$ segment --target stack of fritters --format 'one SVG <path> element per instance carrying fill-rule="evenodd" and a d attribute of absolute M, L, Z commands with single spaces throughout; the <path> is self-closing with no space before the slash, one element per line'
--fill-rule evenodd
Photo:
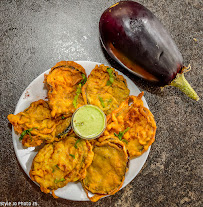
<path fill-rule="evenodd" d="M 21 134 L 22 144 L 27 147 L 36 146 L 40 145 L 44 142 L 48 143 L 59 140 L 59 138 L 68 131 L 71 121 L 71 117 L 75 110 L 81 106 L 85 104 L 82 98 L 81 89 L 84 84 L 86 80 L 86 73 L 84 68 L 80 65 L 72 61 L 61 61 L 54 66 L 50 71 L 48 75 L 45 75 L 45 82 L 48 88 L 48 102 L 41 100 L 31 103 L 30 107 L 16 115 L 11 114 L 7 116 L 9 120 L 13 125 L 15 131 L 19 134 Z"/>
<path fill-rule="evenodd" d="M 17 115 L 13 115 L 13 114 L 8 115 L 8 119 L 13 126 L 14 126 L 14 130 L 19 134 L 21 134 L 20 139 L 21 141 L 22 139 L 22 144 L 27 147 L 30 147 L 37 146 L 41 145 L 44 141 L 48 143 L 58 140 L 58 135 L 64 131 L 69 126 L 71 121 L 71 117 L 62 117 L 64 118 L 58 117 L 57 119 L 53 119 L 51 116 L 51 111 L 47 102 L 41 99 L 37 101 L 32 103 L 31 104 L 27 109 L 26 109 L 22 112 L 18 113 Z"/>
<path fill-rule="evenodd" d="M 64 187 L 67 183 L 72 182 L 86 178 L 86 170 L 92 162 L 93 157 L 94 153 L 92 151 L 92 147 L 88 141 L 76 138 L 73 133 L 73 135 L 65 137 L 64 139 L 58 142 L 54 142 L 46 145 L 41 149 L 35 157 L 33 161 L 31 169 L 29 174 L 32 180 L 37 182 L 40 186 L 42 192 L 49 193 L 51 190 L 54 197 L 55 196 L 54 191 L 59 188 Z"/>
<path fill-rule="evenodd" d="M 66 185 L 70 182 L 81 181 L 89 199 L 94 202 L 107 195 L 112 195 L 118 191 L 122 186 L 128 166 L 129 159 L 139 156 L 145 152 L 154 141 L 156 129 L 156 124 L 153 116 L 149 110 L 143 106 L 142 99 L 143 93 L 137 96 L 129 96 L 129 90 L 125 79 L 120 75 L 114 69 L 104 65 L 96 66 L 92 71 L 87 80 L 85 69 L 78 64 L 72 61 L 61 61 L 55 65 L 45 77 L 44 83 L 46 83 L 48 90 L 48 101 L 41 100 L 31 103 L 30 107 L 16 115 L 11 114 L 7 117 L 14 127 L 14 129 L 19 135 L 23 145 L 28 147 L 41 145 L 43 142 L 47 143 L 38 153 L 34 159 L 31 167 L 30 174 L 31 179 L 39 184 L 42 192 L 48 193 L 52 191 L 53 196 L 56 197 L 53 191 Z M 76 109 L 85 104 L 92 104 L 101 108 L 107 116 L 107 125 L 106 129 L 101 137 L 94 140 L 88 141 L 79 138 L 73 133 L 69 133 L 71 118 Z M 96 195 L 89 197 L 88 191 Z"/>
<path fill-rule="evenodd" d="M 107 126 L 104 135 L 114 135 L 119 139 L 124 142 L 128 150 L 130 157 L 131 158 L 139 156 L 148 150 L 149 146 L 154 142 L 155 138 L 156 128 L 156 124 L 154 118 L 152 114 L 147 108 L 143 106 L 143 103 L 141 99 L 143 95 L 143 92 L 137 96 L 131 96 L 122 103 L 117 109 L 113 111 L 111 115 L 108 116 L 107 121 Z M 100 141 L 104 140 L 102 137 Z"/>

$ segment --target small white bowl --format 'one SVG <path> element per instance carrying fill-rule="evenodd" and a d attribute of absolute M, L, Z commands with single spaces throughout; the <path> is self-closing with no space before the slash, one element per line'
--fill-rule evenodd
<path fill-rule="evenodd" d="M 83 139 L 87 139 L 89 140 L 98 138 L 104 131 L 106 127 L 106 117 L 104 113 L 99 107 L 92 105 L 88 104 L 80 107 L 75 111 L 72 117 L 71 124 L 73 129 L 77 136 L 78 136 Z M 97 113 L 91 113 L 91 111 L 95 111 Z M 79 120 L 79 121 L 76 120 L 80 119 Z"/>

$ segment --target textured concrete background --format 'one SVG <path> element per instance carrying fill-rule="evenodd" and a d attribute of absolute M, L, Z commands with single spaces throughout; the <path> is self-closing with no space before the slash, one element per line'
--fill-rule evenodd
<path fill-rule="evenodd" d="M 98 25 L 99 19 L 103 11 L 117 1 L 111 0 L 26 0 L 1 0 L 1 37 L 0 98 L 0 202 L 10 201 L 35 202 L 41 207 L 68 206 L 78 207 L 83 206 L 111 206 L 140 207 L 167 206 L 174 207 L 185 206 L 198 207 L 202 206 L 202 180 L 203 174 L 202 161 L 203 149 L 202 145 L 203 131 L 203 123 L 202 96 L 203 92 L 202 53 L 203 44 L 202 44 L 203 10 L 201 0 L 142 0 L 138 1 L 155 13 L 171 34 L 183 55 L 185 64 L 191 64 L 192 70 L 185 75 L 187 79 L 202 99 L 198 102 L 190 100 L 177 89 L 170 87 L 165 88 L 163 92 L 159 89 L 125 71 L 108 58 L 102 49 L 99 40 Z M 156 140 L 151 149 L 147 162 L 137 177 L 123 189 L 114 195 L 100 200 L 96 203 L 70 201 L 59 199 L 54 199 L 51 195 L 42 193 L 38 187 L 26 175 L 17 161 L 12 143 L 11 128 L 6 118 L 8 114 L 13 112 L 20 96 L 29 83 L 40 74 L 54 65 L 61 60 L 83 60 L 96 61 L 116 67 L 133 80 L 138 87 L 145 92 L 145 97 L 156 120 L 158 128 L 157 129 Z"/>

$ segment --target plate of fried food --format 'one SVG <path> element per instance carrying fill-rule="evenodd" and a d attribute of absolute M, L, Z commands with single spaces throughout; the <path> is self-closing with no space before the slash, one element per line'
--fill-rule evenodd
<path fill-rule="evenodd" d="M 143 95 L 132 81 L 122 73 L 111 67 L 99 63 L 87 61 L 60 61 L 56 65 L 39 76 L 28 86 L 21 96 L 16 107 L 14 114 L 9 114 L 8 119 L 13 126 L 12 135 L 15 152 L 18 160 L 23 169 L 30 178 L 33 181 L 38 185 L 43 193 L 51 193 L 56 198 L 58 197 L 70 200 L 81 201 L 85 201 L 89 200 L 96 203 L 100 198 L 114 194 L 133 180 L 143 166 L 149 153 L 151 144 L 155 141 L 156 124 L 153 116 L 149 109 Z M 103 112 L 105 119 L 105 127 L 101 134 L 95 138 L 89 139 L 81 138 L 73 129 L 73 116 L 78 110 L 86 105 L 94 106 Z M 82 117 L 83 121 L 87 118 L 93 123 L 100 123 L 91 111 L 86 111 L 86 115 Z M 80 122 L 78 126 L 86 130 L 84 123 Z M 90 131 L 95 131 L 98 125 L 94 125 Z"/>

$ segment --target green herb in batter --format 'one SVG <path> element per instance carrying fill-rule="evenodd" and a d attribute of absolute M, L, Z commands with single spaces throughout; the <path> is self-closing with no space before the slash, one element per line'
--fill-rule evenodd
<path fill-rule="evenodd" d="M 82 85 L 82 86 L 86 83 L 87 79 L 87 78 L 85 74 L 82 74 L 82 76 L 83 80 L 80 82 Z"/>
<path fill-rule="evenodd" d="M 107 86 L 112 85 L 113 81 L 114 83 L 114 78 L 113 69 L 109 68 L 107 68 L 107 71 L 109 75 L 109 80 L 108 80 L 106 85 L 109 85 Z"/>
<path fill-rule="evenodd" d="M 115 133 L 113 134 L 119 138 L 119 140 L 120 140 L 126 143 L 127 145 L 128 141 L 124 139 L 122 139 L 122 138 L 126 132 L 131 128 L 129 127 L 127 128 L 122 132 L 121 131 L 117 134 Z"/>
<path fill-rule="evenodd" d="M 102 97 L 99 96 L 99 99 L 103 108 L 105 108 L 105 105 L 103 100 Z"/>
<path fill-rule="evenodd" d="M 75 143 L 74 147 L 77 149 L 78 149 L 77 145 L 81 140 L 82 139 L 78 139 Z"/>
<path fill-rule="evenodd" d="M 84 75 L 86 74 L 82 74 L 82 79 L 79 83 L 77 88 L 75 98 L 74 96 L 73 104 L 76 109 L 77 107 L 77 101 L 80 94 L 82 90 L 82 86 L 86 83 L 87 79 L 88 78 Z"/>
<path fill-rule="evenodd" d="M 109 99 L 107 103 L 109 105 L 112 101 L 112 99 Z"/>
<path fill-rule="evenodd" d="M 58 168 L 60 170 L 59 166 L 56 164 L 53 168 L 52 173 L 55 172 L 56 169 L 54 168 Z"/>
<path fill-rule="evenodd" d="M 69 155 L 75 159 L 75 155 L 71 154 L 69 154 Z"/>
<path fill-rule="evenodd" d="M 74 96 L 73 104 L 76 109 L 77 107 L 77 101 L 79 96 L 81 92 L 82 85 L 80 83 L 77 88 L 75 98 Z"/>
<path fill-rule="evenodd" d="M 21 134 L 19 138 L 19 141 L 21 141 L 26 134 L 28 134 L 32 140 L 30 131 L 34 130 L 32 129 L 34 128 L 29 128 L 31 129 L 24 130 Z"/>
<path fill-rule="evenodd" d="M 58 165 L 54 165 L 59 169 L 60 169 Z"/>
<path fill-rule="evenodd" d="M 66 181 L 65 180 L 65 178 L 60 178 L 62 179 L 55 179 L 54 182 L 56 184 L 60 182 Z"/>

